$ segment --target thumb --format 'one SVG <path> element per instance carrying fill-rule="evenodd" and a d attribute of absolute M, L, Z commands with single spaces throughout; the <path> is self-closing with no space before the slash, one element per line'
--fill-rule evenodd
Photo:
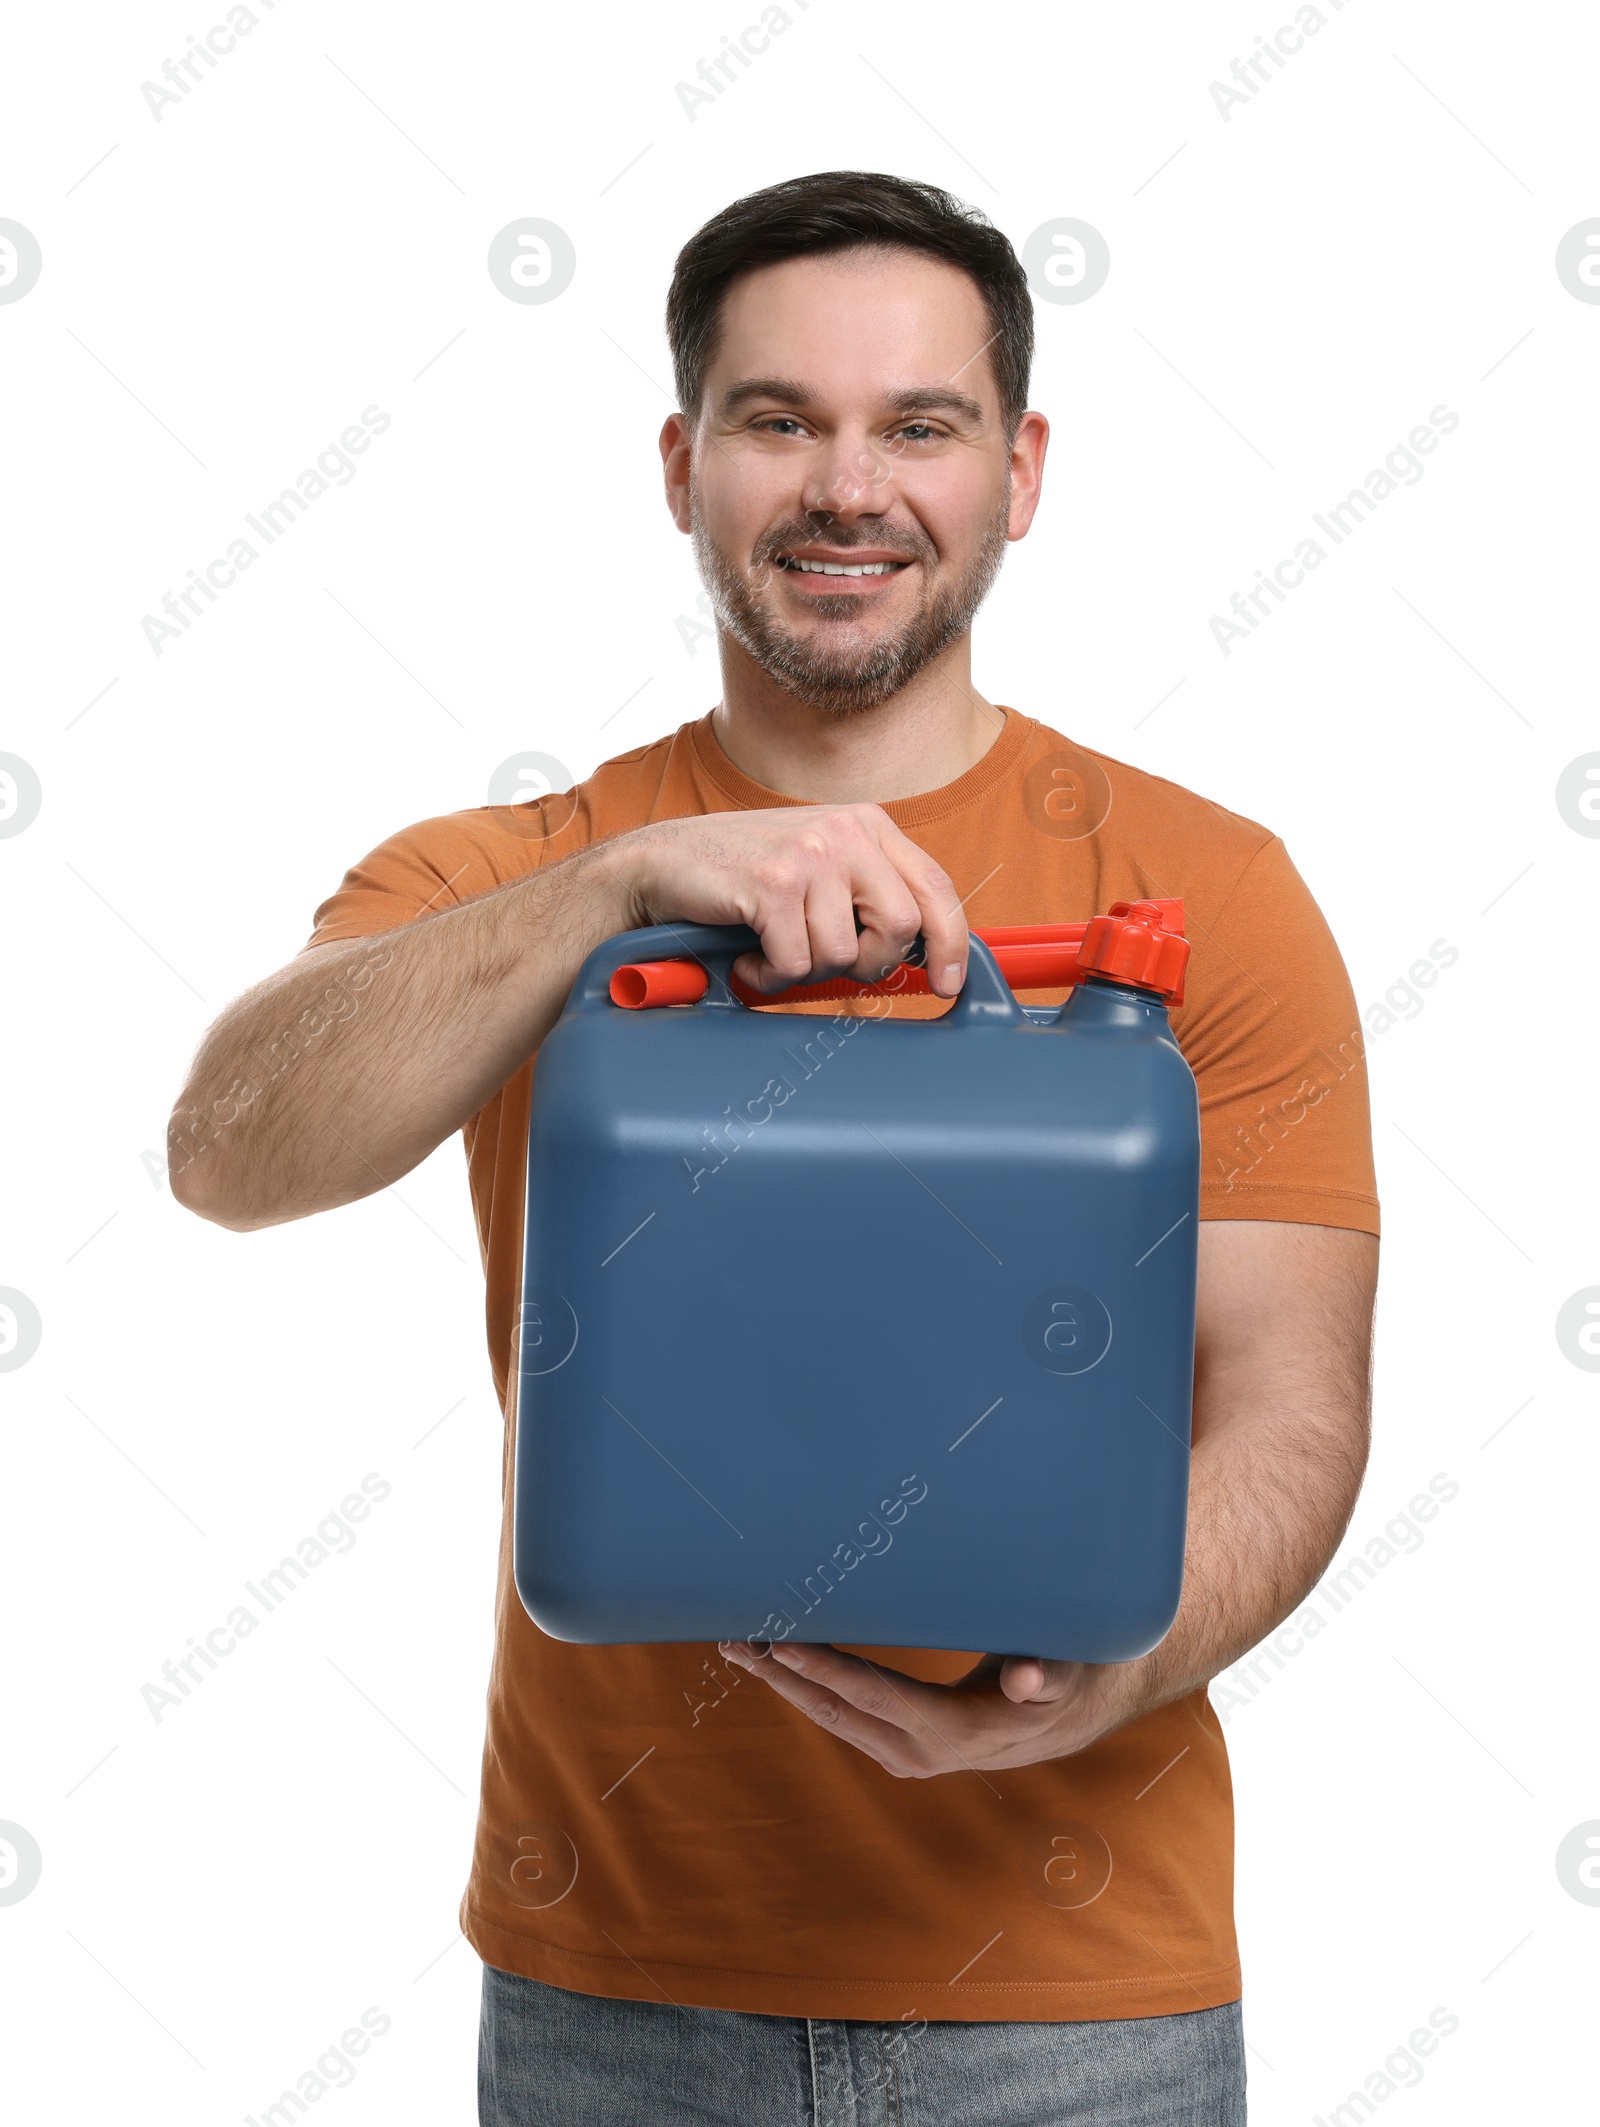
<path fill-rule="evenodd" d="M 1030 1657 L 1010 1657 L 1002 1663 L 999 1680 L 1002 1693 L 1014 1703 L 1049 1703 L 1065 1697 L 1081 1664 Z"/>

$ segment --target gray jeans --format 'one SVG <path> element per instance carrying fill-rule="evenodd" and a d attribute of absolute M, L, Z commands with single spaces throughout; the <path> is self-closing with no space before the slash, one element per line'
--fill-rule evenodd
<path fill-rule="evenodd" d="M 574 1993 L 485 1966 L 479 2055 L 479 2127 L 850 2127 L 1244 2127 L 1245 2067 L 1239 2003 L 1158 2017 L 1082 2022 L 932 2022 L 916 2025 L 809 2019 L 675 2006 Z"/>

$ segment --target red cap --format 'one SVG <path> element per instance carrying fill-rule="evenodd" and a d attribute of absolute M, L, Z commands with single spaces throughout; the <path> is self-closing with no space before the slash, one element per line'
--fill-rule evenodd
<path fill-rule="evenodd" d="M 1184 977 L 1191 946 L 1183 934 L 1183 901 L 1178 899 L 1117 901 L 1107 914 L 1091 919 L 1080 949 L 1079 964 L 1085 974 L 1154 991 L 1174 1006 L 1183 1003 Z"/>

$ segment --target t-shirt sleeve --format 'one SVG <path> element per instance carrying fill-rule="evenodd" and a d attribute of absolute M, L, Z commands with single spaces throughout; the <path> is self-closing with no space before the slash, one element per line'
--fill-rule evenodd
<path fill-rule="evenodd" d="M 1177 1036 L 1198 1081 L 1202 1137 L 1201 1218 L 1292 1221 L 1379 1233 L 1364 1039 L 1348 974 L 1326 921 L 1280 839 L 1273 837 L 1256 850 L 1213 917 L 1191 923 L 1190 1007 L 1176 1014 Z"/>
<path fill-rule="evenodd" d="M 505 868 L 493 861 L 485 836 L 472 834 L 461 816 L 445 816 L 406 827 L 386 840 L 347 870 L 341 884 L 316 910 L 312 934 L 303 950 L 332 941 L 362 937 L 397 928 L 420 916 L 470 900 L 506 882 Z"/>

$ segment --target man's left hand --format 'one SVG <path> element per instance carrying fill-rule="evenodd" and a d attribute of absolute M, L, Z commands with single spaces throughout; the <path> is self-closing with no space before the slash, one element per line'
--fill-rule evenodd
<path fill-rule="evenodd" d="M 919 1778 L 963 1770 L 1004 1769 L 1066 1756 L 1082 1749 L 1137 1713 L 1140 1663 L 1094 1664 L 989 1655 L 953 1685 L 930 1684 L 827 1645 L 775 1642 L 764 1649 L 745 1641 L 721 1643 L 723 1657 L 765 1682 L 804 1714 L 872 1757 L 896 1778 Z"/>

